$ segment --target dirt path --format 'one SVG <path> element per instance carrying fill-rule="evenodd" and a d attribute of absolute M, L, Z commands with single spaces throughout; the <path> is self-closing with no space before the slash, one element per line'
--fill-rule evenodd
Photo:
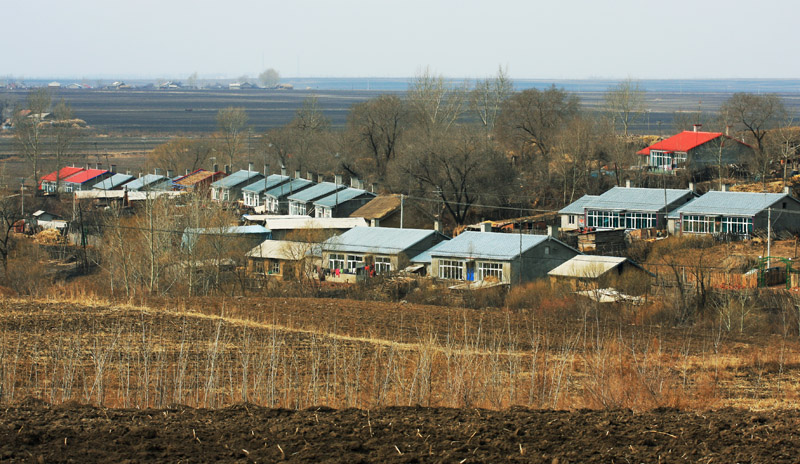
<path fill-rule="evenodd" d="M 493 462 L 506 461 L 555 463 L 602 462 L 796 462 L 800 437 L 797 433 L 800 411 L 775 411 L 759 413 L 733 409 L 702 413 L 684 412 L 669 409 L 636 414 L 629 411 L 535 411 L 516 409 L 501 412 L 434 408 L 389 408 L 371 411 L 318 409 L 291 411 L 241 405 L 219 410 L 204 410 L 179 407 L 165 410 L 109 410 L 71 403 L 54 407 L 32 400 L 0 412 L 0 459 L 4 462 L 276 462 Z"/>

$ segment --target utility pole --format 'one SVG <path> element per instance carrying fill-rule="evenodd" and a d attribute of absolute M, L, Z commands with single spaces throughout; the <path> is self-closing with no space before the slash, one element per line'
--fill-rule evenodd
<path fill-rule="evenodd" d="M 400 229 L 403 229 L 404 223 L 404 194 L 401 193 L 400 196 Z"/>
<path fill-rule="evenodd" d="M 770 268 L 771 254 L 771 208 L 768 208 L 768 214 L 767 247 L 767 268 Z"/>

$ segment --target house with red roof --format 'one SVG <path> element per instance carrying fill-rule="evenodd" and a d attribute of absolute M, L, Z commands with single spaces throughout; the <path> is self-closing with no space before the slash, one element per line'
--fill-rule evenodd
<path fill-rule="evenodd" d="M 58 189 L 57 185 L 61 183 L 61 189 L 63 192 L 63 183 L 65 179 L 84 170 L 83 168 L 77 167 L 64 167 L 59 170 L 46 175 L 40 179 L 39 186 L 39 190 L 49 193 L 54 193 Z"/>
<path fill-rule="evenodd" d="M 712 166 L 737 164 L 745 162 L 753 153 L 752 147 L 720 132 L 705 132 L 697 130 L 700 125 L 696 125 L 693 131 L 685 131 L 651 145 L 637 152 L 642 158 L 641 165 L 646 166 L 651 170 L 665 172 L 686 169 L 697 170 Z"/>
<path fill-rule="evenodd" d="M 70 192 L 86 190 L 91 190 L 94 185 L 114 175 L 111 171 L 99 169 L 84 169 L 68 177 L 62 181 L 62 190 L 65 192 Z"/>

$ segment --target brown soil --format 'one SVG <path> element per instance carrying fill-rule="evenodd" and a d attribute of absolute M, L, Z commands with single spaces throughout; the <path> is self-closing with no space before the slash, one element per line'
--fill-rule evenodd
<path fill-rule="evenodd" d="M 295 462 L 493 462 L 506 461 L 554 463 L 605 462 L 796 462 L 800 437 L 797 433 L 800 411 L 775 410 L 761 414 L 735 409 L 696 413 L 665 409 L 642 413 L 627 411 L 535 411 L 518 408 L 503 411 L 433 408 L 388 408 L 371 411 L 357 410 L 310 409 L 299 411 L 270 409 L 244 404 L 217 410 L 194 409 L 183 407 L 159 410 L 103 409 L 72 403 L 52 406 L 33 400 L 0 412 L 0 459 L 4 462 L 272 462 L 285 460 Z"/>

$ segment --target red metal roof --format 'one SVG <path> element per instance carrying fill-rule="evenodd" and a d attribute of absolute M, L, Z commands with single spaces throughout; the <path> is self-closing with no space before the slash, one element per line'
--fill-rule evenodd
<path fill-rule="evenodd" d="M 651 150 L 662 150 L 668 152 L 687 152 L 694 148 L 724 135 L 720 132 L 707 132 L 683 131 L 683 132 L 656 143 L 637 152 L 640 155 L 649 155 Z"/>
<path fill-rule="evenodd" d="M 79 172 L 84 170 L 83 168 L 75 167 L 62 167 L 59 171 L 55 171 L 41 178 L 40 183 L 46 181 L 50 181 L 55 182 L 59 178 L 62 180 Z"/>
<path fill-rule="evenodd" d="M 74 183 L 78 184 L 82 184 L 108 172 L 107 170 L 91 169 L 83 170 L 63 180 L 66 182 Z"/>

